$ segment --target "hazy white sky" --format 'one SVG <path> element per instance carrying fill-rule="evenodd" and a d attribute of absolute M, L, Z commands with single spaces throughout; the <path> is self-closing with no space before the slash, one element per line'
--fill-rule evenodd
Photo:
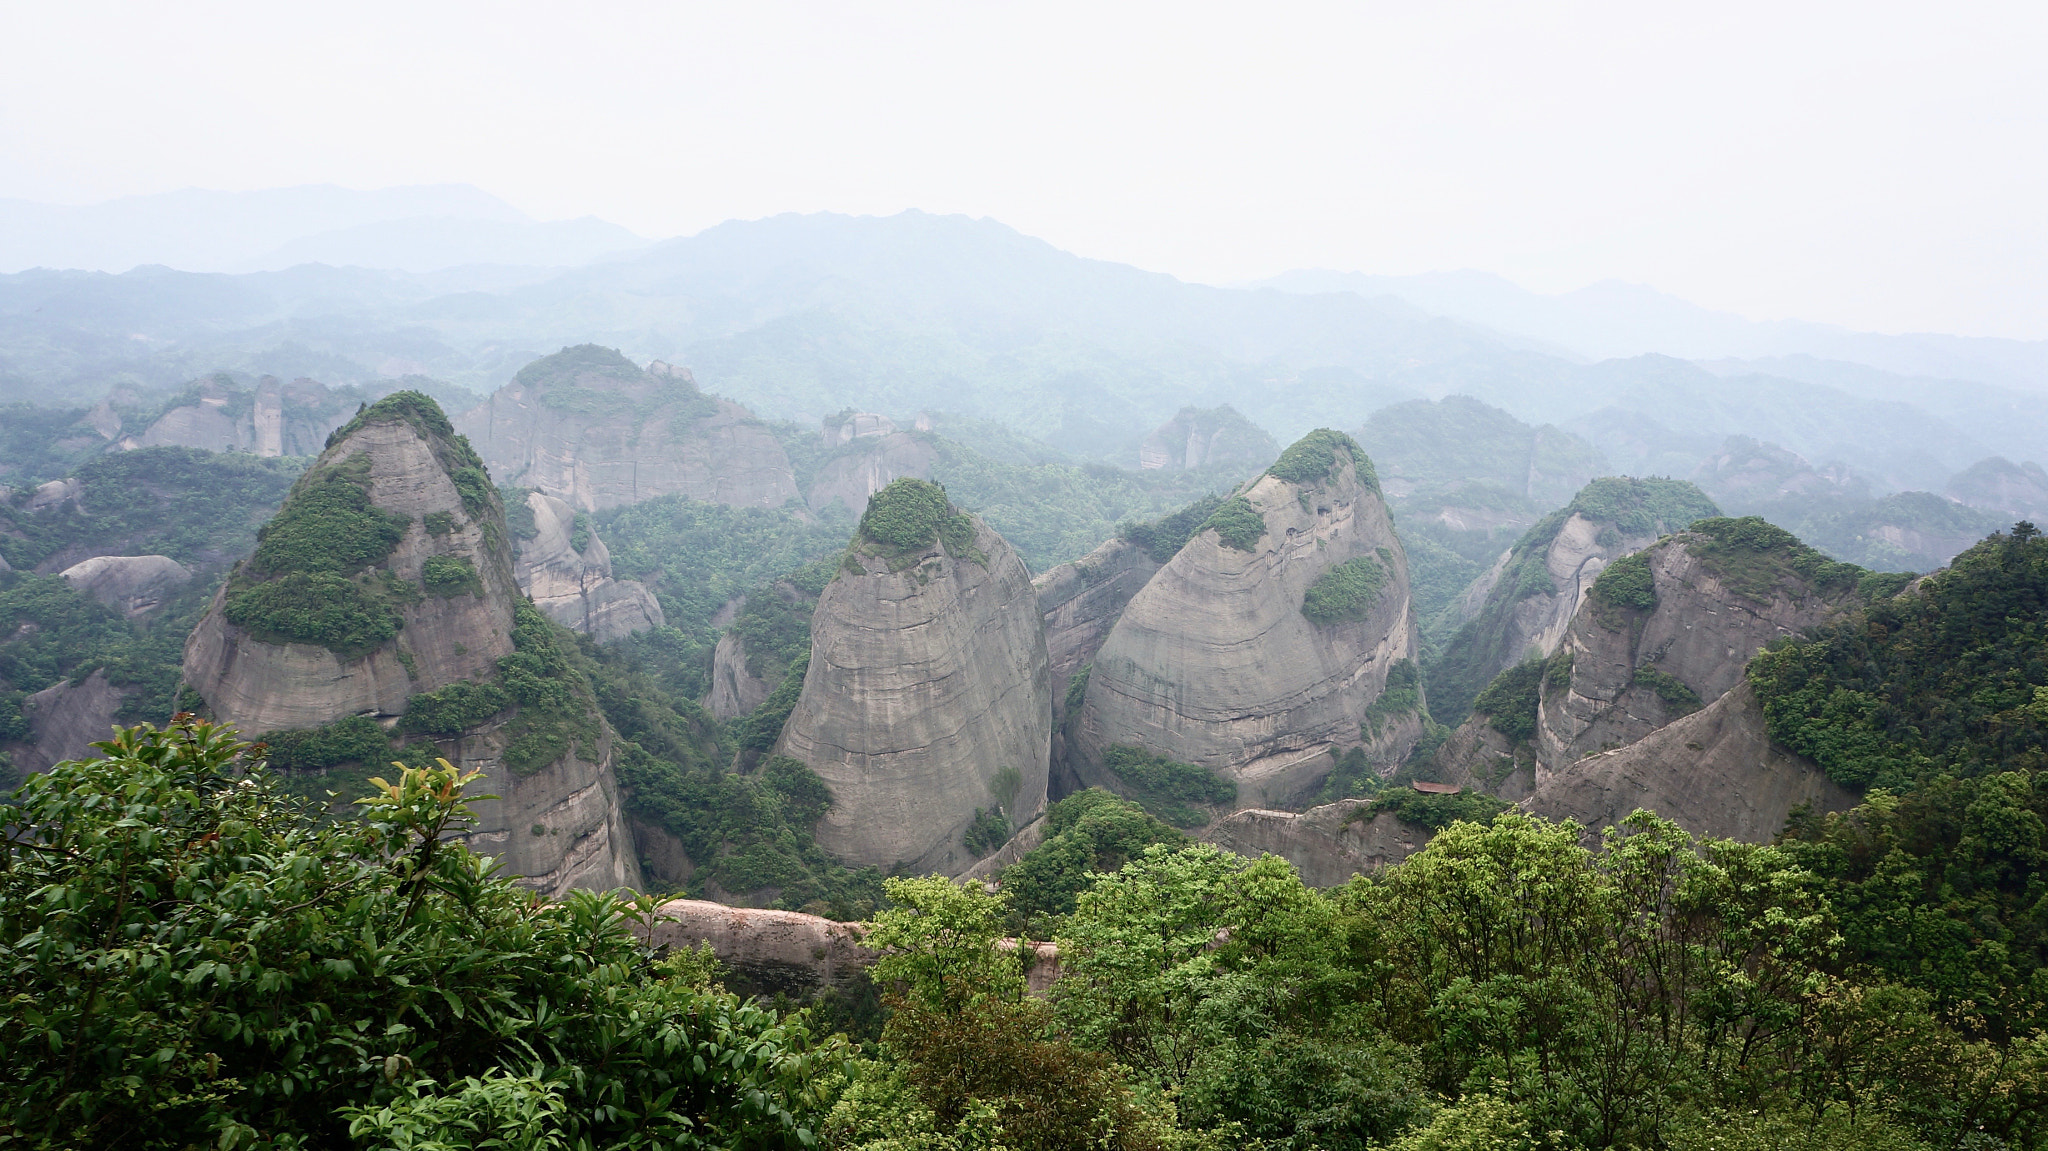
<path fill-rule="evenodd" d="M 0 0 L 0 196 L 73 203 L 187 187 L 473 183 L 544 219 L 597 214 L 652 237 L 688 233 L 724 219 L 809 209 L 881 214 L 908 207 L 991 216 L 1074 251 L 1219 283 L 1310 266 L 1394 273 L 1475 266 L 1550 292 L 1617 277 L 1760 318 L 1791 316 L 1874 330 L 2048 336 L 2048 6 L 2041 3 L 1573 3 L 1121 4 L 437 3 L 112 3 Z"/>

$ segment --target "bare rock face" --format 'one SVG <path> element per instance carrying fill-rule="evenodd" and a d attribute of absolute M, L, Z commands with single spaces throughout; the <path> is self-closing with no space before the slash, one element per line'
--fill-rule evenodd
<path fill-rule="evenodd" d="M 1559 659 L 1570 659 L 1569 684 L 1545 683 L 1535 737 L 1538 780 L 1585 756 L 1634 742 L 1667 723 L 1721 697 L 1740 682 L 1749 659 L 1770 642 L 1836 619 L 1858 603 L 1855 569 L 1844 572 L 1836 565 L 1810 565 L 1812 570 L 1836 573 L 1825 581 L 1803 574 L 1791 561 L 1798 541 L 1762 522 L 1721 520 L 1664 540 L 1628 561 L 1642 566 L 1651 580 L 1654 608 L 1621 608 L 1595 600 L 1582 606 L 1561 646 Z M 1744 524 L 1772 537 L 1762 549 L 1743 545 Z"/>
<path fill-rule="evenodd" d="M 1817 812 L 1845 811 L 1857 803 L 1856 795 L 1827 778 L 1819 767 L 1773 743 L 1767 735 L 1762 708 L 1746 681 L 1700 711 L 1671 722 L 1630 745 L 1582 759 L 1551 774 L 1521 806 L 1537 816 L 1575 819 L 1586 828 L 1589 841 L 1639 808 L 1648 808 L 1699 836 L 1725 837 L 1748 842 L 1768 842 L 1783 829 L 1791 812 L 1808 804 Z"/>
<path fill-rule="evenodd" d="M 927 436 L 894 430 L 894 425 L 883 421 L 879 426 L 889 430 L 851 434 L 858 425 L 854 420 L 826 430 L 828 443 L 851 444 L 850 448 L 828 459 L 819 469 L 806 495 L 809 506 L 818 512 L 837 501 L 850 510 L 864 509 L 872 496 L 897 479 L 906 477 L 929 479 L 939 454 Z"/>
<path fill-rule="evenodd" d="M 535 361 L 478 407 L 456 418 L 456 424 L 501 481 L 538 490 L 584 512 L 670 495 L 735 506 L 778 507 L 799 495 L 787 456 L 769 428 L 737 404 L 702 394 L 687 371 L 657 361 L 645 371 L 612 350 L 584 344 Z"/>
<path fill-rule="evenodd" d="M 737 632 L 728 632 L 721 636 L 714 650 L 710 689 L 704 705 L 721 719 L 730 719 L 750 712 L 764 702 L 772 690 L 766 680 L 749 670 L 747 649 L 743 638 Z"/>
<path fill-rule="evenodd" d="M 880 955 L 862 944 L 860 926 L 797 912 L 735 907 L 699 900 L 673 900 L 658 907 L 650 941 L 654 946 L 688 948 L 709 944 L 717 958 L 752 992 L 780 991 L 798 997 L 827 988 L 848 988 Z"/>
<path fill-rule="evenodd" d="M 63 570 L 60 575 L 73 588 L 131 619 L 146 617 L 161 608 L 166 600 L 192 579 L 192 573 L 176 561 L 161 555 L 141 556 L 104 556 L 88 559 Z"/>
<path fill-rule="evenodd" d="M 117 714 L 130 692 L 110 683 L 103 668 L 80 681 L 61 683 L 33 694 L 23 702 L 22 711 L 31 732 L 28 740 L 8 746 L 9 756 L 18 770 L 33 773 L 45 771 L 54 763 L 92 754 L 90 744 L 111 738 Z"/>
<path fill-rule="evenodd" d="M 1474 697 L 1501 672 L 1529 658 L 1547 656 L 1557 648 L 1598 575 L 1607 564 L 1697 520 L 1720 512 L 1695 486 L 1683 481 L 1613 477 L 1592 481 L 1564 508 L 1547 516 L 1524 535 L 1495 570 L 1482 577 L 1487 586 L 1484 602 L 1448 642 L 1431 676 L 1432 710 L 1441 723 L 1461 722 Z"/>
<path fill-rule="evenodd" d="M 273 377 L 263 377 L 252 391 L 219 374 L 190 384 L 178 400 L 139 434 L 123 438 L 117 446 L 124 449 L 164 446 L 192 447 L 215 451 L 242 451 L 266 457 L 317 454 L 329 432 L 349 420 L 357 401 L 303 377 L 285 385 Z"/>
<path fill-rule="evenodd" d="M 871 501 L 840 574 L 825 588 L 812 617 L 812 652 L 800 695 L 775 751 L 807 763 L 831 789 L 834 804 L 817 827 L 819 846 L 850 864 L 957 873 L 973 863 L 961 840 L 977 809 L 1000 805 L 1018 824 L 1036 815 L 1046 800 L 1052 692 L 1042 627 L 1026 567 L 1005 541 L 979 520 L 953 509 L 938 486 L 907 478 L 891 485 Z"/>
<path fill-rule="evenodd" d="M 1084 783 L 1119 791 L 1126 787 L 1102 763 L 1110 746 L 1125 745 L 1205 768 L 1236 783 L 1243 807 L 1291 804 L 1313 793 L 1341 751 L 1366 744 L 1365 726 L 1394 666 L 1417 652 L 1405 556 L 1362 452 L 1342 434 L 1319 430 L 1289 449 L 1272 471 L 1245 485 L 1126 605 L 1094 660 L 1074 737 L 1071 759 Z M 1373 750 L 1397 760 L 1420 734 L 1420 718 L 1412 712 L 1382 724 Z"/>
<path fill-rule="evenodd" d="M 519 586 L 549 618 L 602 643 L 665 624 L 665 617 L 652 592 L 639 582 L 614 579 L 608 549 L 593 530 L 580 553 L 574 546 L 576 512 L 561 500 L 533 491 L 526 498 L 537 534 L 520 542 L 514 571 Z"/>
<path fill-rule="evenodd" d="M 500 658 L 514 653 L 513 624 L 522 611 L 533 629 L 548 626 L 522 599 L 516 586 L 505 517 L 486 474 L 430 398 L 403 391 L 377 403 L 336 433 L 332 444 L 298 481 L 252 557 L 237 568 L 185 645 L 184 677 L 213 715 L 255 738 L 270 731 L 315 728 L 352 715 L 400 720 L 421 694 L 468 683 L 457 692 L 497 690 Z M 470 842 L 550 897 L 576 887 L 638 886 L 641 878 L 611 768 L 611 735 L 576 672 L 572 704 L 587 709 L 555 760 L 515 770 L 507 755 L 522 734 L 523 708 L 506 695 L 499 711 L 452 732 L 433 729 L 441 754 L 462 768 L 486 773 L 476 792 L 500 797 L 479 803 Z"/>
<path fill-rule="evenodd" d="M 1486 716 L 1475 714 L 1459 725 L 1438 750 L 1425 777 L 1432 780 L 1490 794 L 1513 802 L 1534 793 L 1537 771 L 1535 752 L 1528 742 L 1517 743 L 1501 733 Z"/>
<path fill-rule="evenodd" d="M 1425 846 L 1433 834 L 1428 829 L 1404 823 L 1388 812 L 1367 815 L 1371 802 L 1350 798 L 1297 813 L 1257 809 L 1241 810 L 1223 818 L 1202 833 L 1203 840 L 1250 859 L 1269 853 L 1280 856 L 1294 866 L 1305 884 L 1314 887 L 1338 887 L 1357 875 L 1401 862 Z"/>
<path fill-rule="evenodd" d="M 1227 405 L 1213 409 L 1183 408 L 1174 418 L 1153 431 L 1141 444 L 1138 463 L 1141 469 L 1191 470 L 1216 464 L 1239 463 L 1255 466 L 1271 461 L 1280 451 L 1272 437 Z"/>
<path fill-rule="evenodd" d="M 1081 667 L 1093 659 L 1128 603 L 1161 568 L 1148 549 L 1121 539 L 1111 539 L 1079 560 L 1061 564 L 1035 577 L 1032 583 L 1044 623 L 1052 680 L 1056 687 L 1063 687 Z"/>

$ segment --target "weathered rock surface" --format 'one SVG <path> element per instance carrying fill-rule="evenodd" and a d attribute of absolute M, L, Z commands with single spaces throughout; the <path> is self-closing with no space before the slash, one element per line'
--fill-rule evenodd
<path fill-rule="evenodd" d="M 9 745 L 8 753 L 18 771 L 33 773 L 47 770 L 52 764 L 93 754 L 90 744 L 111 738 L 116 715 L 133 690 L 113 685 L 102 668 L 81 681 L 61 683 L 30 695 L 22 704 L 22 713 L 30 728 L 30 739 Z"/>
<path fill-rule="evenodd" d="M 1208 769 L 1236 783 L 1243 807 L 1290 805 L 1311 794 L 1334 764 L 1333 753 L 1363 744 L 1362 726 L 1395 664 L 1418 650 L 1404 552 L 1363 459 L 1353 459 L 1353 447 L 1337 447 L 1329 475 L 1298 484 L 1265 474 L 1240 490 L 1265 527 L 1251 552 L 1226 545 L 1214 528 L 1200 532 L 1129 601 L 1095 657 L 1070 755 L 1083 783 L 1124 792 L 1129 788 L 1102 764 L 1111 745 L 1129 745 Z M 1331 624 L 1314 624 L 1301 612 L 1306 593 L 1326 572 L 1357 558 L 1379 565 L 1385 579 L 1362 617 Z M 1418 715 L 1382 725 L 1382 751 L 1397 760 L 1421 733 Z"/>
<path fill-rule="evenodd" d="M 927 435 L 895 431 L 893 424 L 884 423 L 890 430 L 884 433 L 860 433 L 836 442 L 855 445 L 827 460 L 819 469 L 806 494 L 809 507 L 820 512 L 836 501 L 855 513 L 865 508 L 869 498 L 897 479 L 905 477 L 929 479 L 939 454 Z M 855 425 L 847 423 L 840 430 L 849 430 Z"/>
<path fill-rule="evenodd" d="M 303 475 L 280 515 L 293 515 L 294 499 L 327 470 L 367 458 L 367 495 L 376 509 L 408 518 L 394 551 L 370 567 L 368 579 L 409 581 L 420 593 L 399 605 L 399 634 L 365 655 L 345 658 L 316 643 L 270 643 L 227 621 L 224 603 L 237 581 L 266 578 L 266 573 L 239 568 L 186 642 L 184 676 L 216 718 L 235 724 L 251 737 L 273 730 L 314 728 L 351 715 L 401 717 L 413 695 L 463 681 L 492 681 L 498 660 L 514 650 L 511 636 L 517 591 L 503 512 L 493 495 L 467 505 L 452 471 L 463 457 L 458 443 L 429 430 L 421 410 L 440 416 L 429 400 L 400 394 L 372 408 Z M 442 754 L 463 769 L 485 773 L 476 792 L 499 797 L 473 805 L 478 819 L 467 839 L 541 892 L 555 897 L 572 888 L 638 887 L 641 881 L 636 852 L 620 808 L 617 784 L 611 770 L 611 731 L 591 704 L 594 739 L 574 737 L 561 757 L 528 773 L 513 771 L 504 760 L 520 710 L 516 705 L 450 738 L 434 739 Z M 427 559 L 441 556 L 465 559 L 475 574 L 474 589 L 449 595 L 428 594 L 420 582 Z"/>
<path fill-rule="evenodd" d="M 1008 842 L 991 854 L 981 859 L 958 877 L 962 882 L 980 879 L 995 879 L 1002 870 L 1017 862 L 1044 842 L 1047 829 L 1045 819 L 1041 817 L 1032 820 L 1014 832 Z"/>
<path fill-rule="evenodd" d="M 167 600 L 192 579 L 192 573 L 176 561 L 161 555 L 141 556 L 105 556 L 88 559 L 63 570 L 60 576 L 74 589 L 131 619 L 148 616 L 160 609 Z"/>
<path fill-rule="evenodd" d="M 1738 587 L 1718 573 L 1706 550 L 1713 545 L 1707 536 L 1683 532 L 1641 552 L 1654 581 L 1656 606 L 1648 611 L 1604 609 L 1598 603 L 1582 606 L 1561 645 L 1572 661 L 1568 685 L 1544 686 L 1535 741 L 1538 780 L 1587 755 L 1635 742 L 1661 726 L 1716 699 L 1742 681 L 1745 664 L 1768 643 L 1837 618 L 1859 602 L 1853 580 L 1820 586 L 1785 565 L 1774 565 L 1777 577 Z M 1700 704 L 1666 697 L 1675 693 L 1665 676 L 1697 695 Z"/>
<path fill-rule="evenodd" d="M 748 656 L 744 640 L 737 632 L 728 632 L 721 636 L 714 650 L 710 687 L 704 705 L 721 719 L 730 719 L 750 712 L 764 702 L 772 690 L 771 684 L 748 669 Z"/>
<path fill-rule="evenodd" d="M 639 582 L 614 579 L 607 547 L 593 529 L 582 552 L 573 547 L 575 511 L 560 499 L 533 491 L 526 497 L 537 534 L 520 542 L 514 571 L 519 586 L 548 617 L 601 643 L 665 624 L 665 617 L 652 592 Z"/>
<path fill-rule="evenodd" d="M 1034 817 L 1045 803 L 1051 720 L 1051 685 L 1041 622 L 1025 565 L 999 534 L 973 518 L 973 545 L 956 557 L 936 542 L 921 553 L 890 560 L 857 554 L 825 590 L 813 615 L 811 656 L 801 693 L 775 751 L 807 763 L 831 788 L 835 804 L 818 825 L 817 840 L 826 851 L 852 864 L 959 872 L 974 862 L 960 841 L 976 810 L 1000 803 L 1017 822 Z M 1006 777 L 1017 783 L 1012 796 L 996 794 Z"/>
<path fill-rule="evenodd" d="M 1111 539 L 1081 559 L 1057 565 L 1034 578 L 1033 585 L 1044 624 L 1052 681 L 1062 691 L 1072 675 L 1093 659 L 1129 601 L 1148 583 L 1161 567 L 1147 549 L 1121 539 Z"/>
<path fill-rule="evenodd" d="M 701 394 L 687 371 L 657 361 L 645 371 L 611 350 L 585 344 L 533 362 L 484 403 L 454 420 L 501 482 L 530 487 L 586 512 L 676 493 L 694 500 L 739 506 L 778 507 L 799 495 L 787 456 L 769 428 L 737 404 Z"/>
<path fill-rule="evenodd" d="M 1819 813 L 1846 810 L 1857 802 L 1856 795 L 1827 778 L 1818 767 L 1769 741 L 1759 700 L 1745 681 L 1697 713 L 1676 720 L 1629 745 L 1577 761 L 1552 773 L 1521 806 L 1539 816 L 1576 819 L 1586 828 L 1589 841 L 1636 810 L 1647 807 L 1696 835 L 1731 838 L 1748 842 L 1768 842 L 1781 831 L 1792 811 L 1809 804 Z"/>
<path fill-rule="evenodd" d="M 1202 839 L 1248 859 L 1269 853 L 1287 859 L 1310 887 L 1340 886 L 1356 875 L 1401 862 L 1427 844 L 1432 835 L 1428 829 L 1404 823 L 1388 812 L 1367 816 L 1371 801 L 1350 798 L 1297 813 L 1258 809 L 1239 810 L 1220 820 L 1201 833 Z"/>
<path fill-rule="evenodd" d="M 1213 409 L 1182 408 L 1176 416 L 1149 434 L 1139 448 L 1140 469 L 1190 470 L 1234 462 L 1256 467 L 1270 462 L 1279 454 L 1279 446 L 1271 436 L 1228 405 Z"/>
<path fill-rule="evenodd" d="M 1511 801 L 1528 797 L 1536 788 L 1537 768 L 1534 750 L 1528 742 L 1517 744 L 1495 728 L 1486 716 L 1475 714 L 1459 725 L 1443 743 L 1422 775 L 1427 779 L 1493 795 Z"/>
<path fill-rule="evenodd" d="M 708 943 L 721 963 L 731 969 L 748 990 L 763 993 L 781 991 L 797 997 L 828 988 L 844 989 L 853 985 L 880 954 L 862 945 L 860 926 L 797 912 L 735 907 L 699 900 L 673 900 L 658 907 L 650 941 L 656 947 L 692 948 Z"/>
<path fill-rule="evenodd" d="M 285 384 L 272 377 L 263 377 L 252 391 L 221 375 L 194 382 L 177 402 L 138 434 L 122 438 L 118 446 L 123 449 L 163 446 L 195 447 L 214 451 L 240 451 L 267 457 L 318 454 L 328 434 L 351 418 L 357 401 L 304 377 Z"/>

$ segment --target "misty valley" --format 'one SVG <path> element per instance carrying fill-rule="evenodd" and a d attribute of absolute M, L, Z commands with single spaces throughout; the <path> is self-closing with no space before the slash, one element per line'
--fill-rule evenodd
<path fill-rule="evenodd" d="M 26 1147 L 1079 1149 L 2011 1149 L 2048 1147 L 2048 586 L 2048 344 L 1739 323 L 1674 300 L 1538 297 L 1498 283 L 1302 272 L 1226 289 L 1074 256 L 990 221 L 916 214 L 771 216 L 567 267 L 399 272 L 313 263 L 246 273 L 20 271 L 0 286 L 0 963 L 0 1145 Z"/>

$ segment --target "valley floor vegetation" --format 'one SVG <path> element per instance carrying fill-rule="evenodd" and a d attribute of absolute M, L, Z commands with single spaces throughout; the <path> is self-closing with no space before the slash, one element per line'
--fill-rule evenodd
<path fill-rule="evenodd" d="M 225 727 L 186 719 L 122 732 L 93 759 L 61 764 L 15 793 L 0 843 L 0 1138 L 17 1147 L 411 1148 L 818 1147 L 855 1149 L 1350 1148 L 1992 1149 L 2048 1147 L 2048 1049 L 2039 976 L 2013 968 L 1959 998 L 1917 969 L 1888 967 L 1853 927 L 1865 899 L 1820 868 L 1830 835 L 1772 846 L 1698 840 L 1645 813 L 1585 847 L 1579 826 L 1508 813 L 1451 822 L 1407 863 L 1318 892 L 1275 857 L 1249 861 L 1189 840 L 1125 801 L 1091 790 L 1056 804 L 1047 841 L 990 887 L 894 877 L 867 927 L 884 1014 L 840 1034 L 815 1009 L 770 1007 L 725 991 L 709 952 L 649 948 L 653 898 L 583 893 L 544 903 L 446 835 L 466 825 L 469 779 L 432 762 L 372 782 L 359 819 L 334 820 L 283 790 L 260 752 Z M 1029 995 L 1019 930 L 1056 939 L 1061 973 L 1048 995 Z M 2040 884 L 2038 815 L 2032 843 L 1993 847 Z"/>

